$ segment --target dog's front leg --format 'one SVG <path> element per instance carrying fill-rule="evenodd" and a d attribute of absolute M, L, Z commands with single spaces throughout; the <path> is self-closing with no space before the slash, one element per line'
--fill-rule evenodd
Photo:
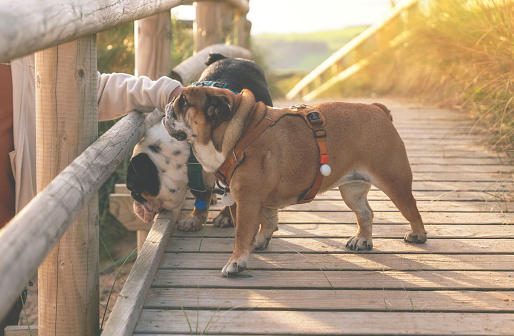
<path fill-rule="evenodd" d="M 221 274 L 226 277 L 232 276 L 246 269 L 249 256 L 252 250 L 252 245 L 259 228 L 262 217 L 262 206 L 258 205 L 258 201 L 248 200 L 249 199 L 239 200 L 236 199 L 237 207 L 236 216 L 235 243 L 235 247 L 232 255 L 228 262 L 224 267 Z"/>

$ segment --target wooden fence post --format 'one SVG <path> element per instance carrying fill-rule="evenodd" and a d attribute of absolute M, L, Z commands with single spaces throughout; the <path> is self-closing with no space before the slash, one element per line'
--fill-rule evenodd
<path fill-rule="evenodd" d="M 92 36 L 64 44 L 36 53 L 36 85 L 37 183 L 39 192 L 74 159 L 96 139 L 98 134 L 96 51 L 96 34 Z M 38 309 L 38 335 L 80 335 L 89 336 L 98 334 L 99 305 L 98 264 L 98 198 L 96 194 L 87 204 L 39 268 Z"/>
<path fill-rule="evenodd" d="M 168 75 L 171 70 L 171 14 L 169 10 L 156 15 L 143 19 L 134 22 L 135 56 L 135 75 L 139 76 L 143 75 L 155 80 L 162 76 Z M 148 230 L 138 230 L 137 235 L 138 253 L 139 253 L 152 225 L 148 224 Z"/>
<path fill-rule="evenodd" d="M 221 27 L 221 4 L 214 2 L 207 1 L 205 2 L 195 2 L 194 5 L 196 9 L 196 18 L 193 25 L 193 36 L 195 53 L 211 45 L 225 42 Z"/>

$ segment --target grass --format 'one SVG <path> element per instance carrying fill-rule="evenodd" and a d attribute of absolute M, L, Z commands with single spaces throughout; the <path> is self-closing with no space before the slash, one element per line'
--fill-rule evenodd
<path fill-rule="evenodd" d="M 514 2 L 510 0 L 433 0 L 426 11 L 414 20 L 409 20 L 409 27 L 411 34 L 404 43 L 396 47 L 382 50 L 369 66 L 338 87 L 337 92 L 342 95 L 373 94 L 414 97 L 421 102 L 465 111 L 476 120 L 476 126 L 495 136 L 491 146 L 496 149 L 514 152 Z"/>

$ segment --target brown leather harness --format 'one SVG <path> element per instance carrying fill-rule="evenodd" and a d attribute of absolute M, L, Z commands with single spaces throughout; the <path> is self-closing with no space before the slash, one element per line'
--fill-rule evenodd
<path fill-rule="evenodd" d="M 236 144 L 232 152 L 218 169 L 215 176 L 225 185 L 229 186 L 233 173 L 238 166 L 244 159 L 244 152 L 246 148 L 266 130 L 276 124 L 282 117 L 287 115 L 300 116 L 305 120 L 307 124 L 313 131 L 319 150 L 319 159 L 320 165 L 328 164 L 329 158 L 327 151 L 326 140 L 326 132 L 324 128 L 326 121 L 324 115 L 311 106 L 301 104 L 282 109 L 272 108 L 268 108 L 266 114 L 262 120 Z M 307 203 L 313 200 L 318 192 L 322 182 L 323 176 L 318 168 L 318 172 L 311 187 L 300 196 L 297 203 Z"/>

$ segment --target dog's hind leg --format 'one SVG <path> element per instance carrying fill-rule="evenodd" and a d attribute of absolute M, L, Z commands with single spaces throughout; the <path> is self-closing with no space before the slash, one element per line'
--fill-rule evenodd
<path fill-rule="evenodd" d="M 346 246 L 352 250 L 371 250 L 373 246 L 372 239 L 373 212 L 367 200 L 367 195 L 372 184 L 364 181 L 352 181 L 339 186 L 339 189 L 342 197 L 347 206 L 356 214 L 358 229 L 355 235 L 348 240 Z"/>
<path fill-rule="evenodd" d="M 253 250 L 263 250 L 268 246 L 274 232 L 278 230 L 278 209 L 264 208 L 263 213 L 263 218 L 261 222 L 260 230 L 256 236 L 253 246 Z"/>
<path fill-rule="evenodd" d="M 404 176 L 394 176 L 394 178 L 390 178 L 389 181 L 394 181 L 394 184 L 386 183 L 382 185 L 378 183 L 375 185 L 384 192 L 391 200 L 402 214 L 410 223 L 411 229 L 405 236 L 404 239 L 406 242 L 417 243 L 423 243 L 427 241 L 427 236 L 422 219 L 416 204 L 416 201 L 412 193 L 412 176 L 407 174 Z"/>

